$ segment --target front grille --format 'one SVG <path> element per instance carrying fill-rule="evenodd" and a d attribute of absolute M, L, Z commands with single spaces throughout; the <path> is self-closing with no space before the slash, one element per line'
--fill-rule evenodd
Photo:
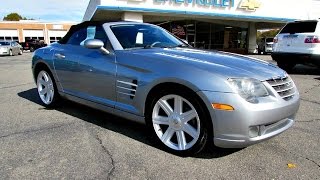
<path fill-rule="evenodd" d="M 284 77 L 286 78 L 279 78 L 267 80 L 267 81 L 275 90 L 283 99 L 287 101 L 293 98 L 295 94 L 295 89 L 293 81 L 288 77 Z"/>

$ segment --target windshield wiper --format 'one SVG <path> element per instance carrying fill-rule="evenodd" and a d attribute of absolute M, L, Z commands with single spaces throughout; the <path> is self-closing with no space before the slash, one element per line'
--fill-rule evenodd
<path fill-rule="evenodd" d="M 147 49 L 149 49 L 154 48 L 150 45 L 146 45 L 142 48 Z"/>
<path fill-rule="evenodd" d="M 179 47 L 183 48 L 186 47 L 190 47 L 188 45 L 184 44 L 178 44 L 180 45 L 172 46 L 168 46 L 165 48 L 175 48 Z"/>
<path fill-rule="evenodd" d="M 188 45 L 184 44 L 180 44 L 180 45 L 175 46 L 177 47 L 190 47 Z"/>

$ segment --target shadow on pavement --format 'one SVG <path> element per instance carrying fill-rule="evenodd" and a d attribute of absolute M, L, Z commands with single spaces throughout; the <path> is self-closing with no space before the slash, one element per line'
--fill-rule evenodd
<path fill-rule="evenodd" d="M 93 109 L 89 107 L 65 100 L 62 101 L 58 108 L 53 109 L 58 111 L 59 111 L 77 118 L 92 124 L 96 125 L 114 132 L 119 133 L 128 137 L 134 139 L 143 143 L 161 150 L 165 150 L 161 146 L 153 141 L 149 132 L 146 126 L 141 124 L 136 123 L 101 111 Z M 195 156 L 197 158 L 207 159 L 218 158 L 226 156 L 241 150 L 242 149 L 224 149 L 213 147 L 212 145 L 208 145 L 201 153 Z M 18 96 L 37 104 L 42 105 L 37 93 L 37 89 L 35 88 L 18 93 Z M 47 110 L 54 110 L 46 108 L 40 108 Z"/>
<path fill-rule="evenodd" d="M 320 75 L 320 68 L 310 66 L 302 65 L 299 64 L 297 65 L 293 68 L 292 72 L 288 73 L 290 74 L 299 75 Z"/>

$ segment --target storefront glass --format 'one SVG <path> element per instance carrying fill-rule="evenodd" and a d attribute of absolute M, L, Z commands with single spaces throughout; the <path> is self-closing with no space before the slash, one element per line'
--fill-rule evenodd
<path fill-rule="evenodd" d="M 197 48 L 204 49 L 213 49 L 227 51 L 232 52 L 243 53 L 241 54 L 247 53 L 247 35 L 248 29 L 239 27 L 220 24 L 197 21 L 191 20 L 185 20 L 181 21 L 171 21 L 158 23 L 154 23 L 164 28 L 180 38 L 187 40 L 189 44 Z"/>

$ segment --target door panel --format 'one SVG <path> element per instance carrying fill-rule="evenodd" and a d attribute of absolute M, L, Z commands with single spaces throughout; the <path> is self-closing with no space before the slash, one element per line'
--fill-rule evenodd
<path fill-rule="evenodd" d="M 114 55 L 104 55 L 98 50 L 88 49 L 84 47 L 80 46 L 70 45 L 62 45 L 64 49 L 56 50 L 54 53 L 54 60 L 56 72 L 58 76 L 59 80 L 64 92 L 67 94 L 75 96 L 98 103 L 112 107 L 114 106 L 116 100 L 115 93 L 115 74 L 116 70 L 115 59 Z"/>
<path fill-rule="evenodd" d="M 111 52 L 109 55 L 105 55 L 98 49 L 89 49 L 83 46 L 85 41 L 91 39 L 98 39 L 105 43 L 105 48 L 108 48 L 109 41 L 103 28 L 99 25 L 92 25 L 75 30 L 65 44 L 60 46 L 62 48 L 56 50 L 54 54 L 56 71 L 63 90 L 67 94 L 72 95 L 89 101 L 109 106 L 114 108 L 116 100 L 115 89 L 115 76 L 116 70 L 115 57 Z M 107 50 L 111 51 L 113 50 L 109 49 Z"/>
<path fill-rule="evenodd" d="M 107 55 L 102 54 L 99 50 L 89 49 L 82 47 L 82 49 L 79 53 L 79 68 L 77 74 L 77 80 L 79 95 L 84 98 L 98 103 L 114 107 L 116 99 L 115 90 L 115 81 L 116 71 L 115 56 L 111 54 Z"/>
<path fill-rule="evenodd" d="M 76 82 L 76 72 L 79 70 L 78 67 L 79 66 L 77 54 L 73 52 L 78 52 L 78 47 L 72 45 L 64 44 L 59 46 L 61 47 L 59 48 L 55 48 L 54 54 L 53 55 L 55 70 L 58 77 L 58 80 L 64 92 L 70 94 L 74 94 L 74 92 L 77 92 L 78 85 Z"/>

